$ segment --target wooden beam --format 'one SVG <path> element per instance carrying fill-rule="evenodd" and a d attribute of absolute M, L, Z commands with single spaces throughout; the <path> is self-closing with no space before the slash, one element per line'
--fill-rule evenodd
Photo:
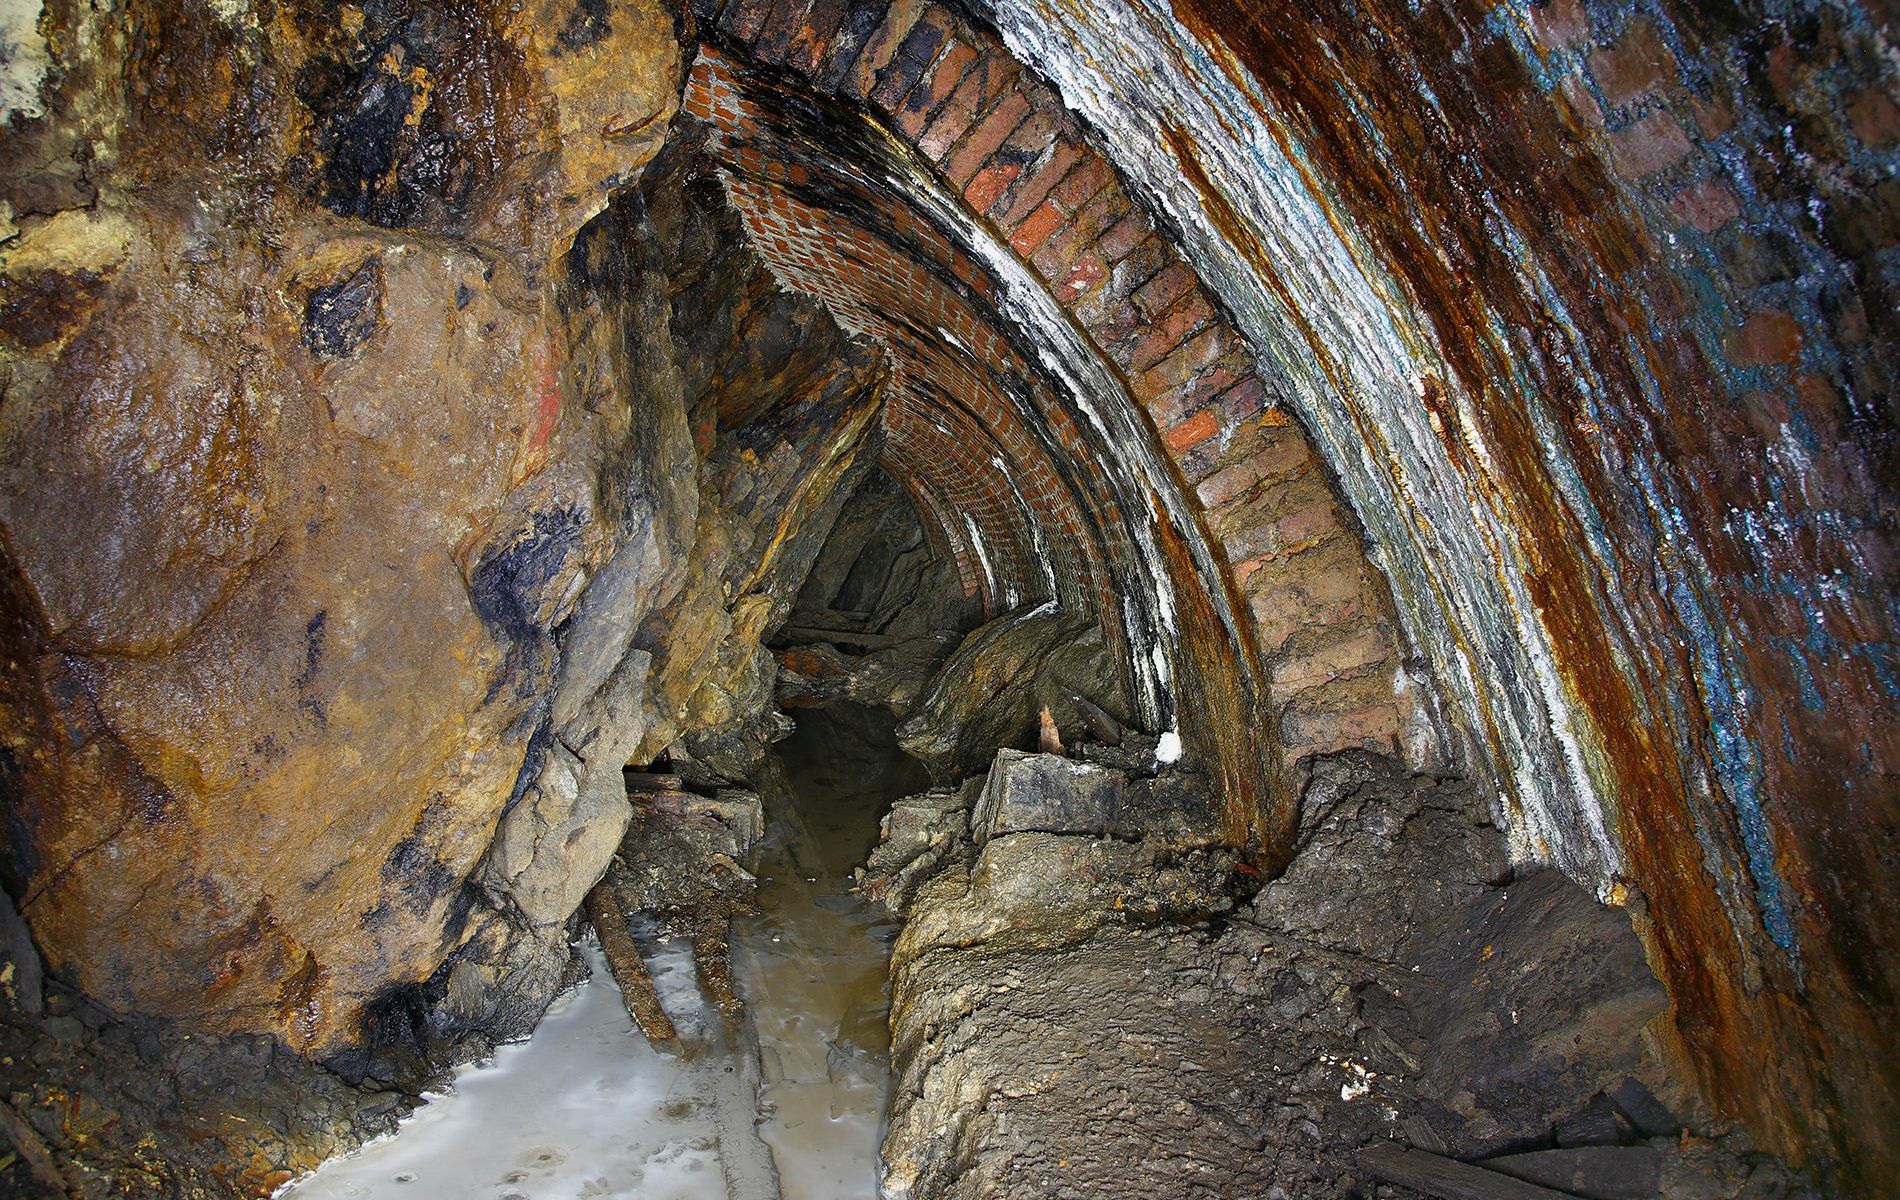
<path fill-rule="evenodd" d="M 587 895 L 585 905 L 588 916 L 595 928 L 612 975 L 618 985 L 630 1016 L 656 1050 L 672 1054 L 678 1050 L 678 1033 L 661 1004 L 651 978 L 629 929 L 627 917 L 610 886 L 603 882 L 595 886 Z"/>
<path fill-rule="evenodd" d="M 1579 1200 L 1573 1194 L 1539 1186 L 1475 1166 L 1388 1141 L 1370 1145 L 1359 1151 L 1358 1162 L 1362 1170 L 1384 1181 L 1411 1188 L 1445 1200 Z"/>

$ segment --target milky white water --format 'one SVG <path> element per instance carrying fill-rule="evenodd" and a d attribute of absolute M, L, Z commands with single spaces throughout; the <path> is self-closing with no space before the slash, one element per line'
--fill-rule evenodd
<path fill-rule="evenodd" d="M 748 1005 L 749 1022 L 733 1046 L 694 983 L 690 951 L 655 928 L 636 927 L 661 999 L 690 1049 L 680 1058 L 656 1053 L 635 1030 L 592 936 L 580 946 L 593 976 L 552 1008 L 528 1041 L 499 1048 L 490 1063 L 464 1068 L 391 1136 L 328 1163 L 279 1194 L 287 1200 L 876 1200 L 878 1148 L 888 1096 L 886 966 L 894 927 L 849 891 L 844 876 L 867 852 L 889 799 L 917 786 L 917 777 L 872 755 L 852 731 L 812 719 L 775 757 L 760 782 L 769 822 L 759 866 L 761 914 L 735 926 L 733 965 Z"/>
<path fill-rule="evenodd" d="M 598 949 L 591 937 L 581 948 L 593 970 L 592 978 L 554 1006 L 528 1041 L 499 1048 L 491 1063 L 457 1071 L 450 1088 L 405 1120 L 396 1134 L 329 1163 L 282 1193 L 286 1200 L 395 1200 L 565 1200 L 569 1198 L 695 1200 L 726 1195 L 714 1079 L 701 1059 L 691 1063 L 658 1054 L 635 1032 Z M 679 1000 L 678 976 L 690 979 L 690 969 L 676 949 L 669 952 L 672 998 Z"/>

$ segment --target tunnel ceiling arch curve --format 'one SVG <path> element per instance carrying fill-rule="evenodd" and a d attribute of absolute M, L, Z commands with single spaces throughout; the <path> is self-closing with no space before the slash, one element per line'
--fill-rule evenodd
<path fill-rule="evenodd" d="M 1231 333 L 1159 236 L 1121 273 L 1130 286 L 1155 283 L 1154 308 L 1170 315 L 1173 343 L 1120 347 L 1126 364 L 1112 362 L 1072 308 L 1085 289 L 1048 286 L 960 195 L 902 135 L 820 90 L 799 73 L 709 43 L 690 69 L 684 110 L 706 123 L 725 188 L 761 254 L 786 286 L 821 299 L 845 327 L 891 349 L 898 379 L 884 413 L 884 465 L 905 485 L 993 612 L 1052 604 L 1098 617 L 1130 673 L 1138 709 L 1173 758 L 1184 741 L 1219 777 L 1228 837 L 1253 844 L 1269 864 L 1287 853 L 1295 807 L 1289 772 L 1298 757 L 1344 744 L 1395 745 L 1401 719 L 1388 605 L 1360 554 L 1315 553 L 1292 574 L 1347 602 L 1324 614 L 1318 671 L 1281 632 L 1262 659 L 1262 622 L 1227 581 L 1229 557 L 1289 560 L 1346 532 L 1336 501 L 1294 426 L 1262 406 L 1263 395 Z M 1262 496 L 1248 522 L 1210 534 L 1184 489 L 1179 458 L 1201 445 L 1189 406 L 1214 404 L 1281 445 L 1280 473 L 1304 483 Z M 1365 728 L 1318 720 L 1319 734 L 1285 744 L 1274 689 L 1301 697 L 1296 713 L 1357 712 L 1370 692 L 1372 716 Z M 1097 202 L 1113 177 L 1064 161 L 1080 206 Z M 1123 373 L 1137 363 L 1160 368 L 1144 412 Z M 1305 544 L 1249 546 L 1279 522 L 1308 529 Z M 1253 574 L 1254 595 L 1273 585 L 1272 570 Z M 1302 621 L 1318 606 L 1296 594 Z"/>
<path fill-rule="evenodd" d="M 695 9 L 715 36 L 861 100 L 922 151 L 1100 337 L 1135 290 L 1117 269 L 1133 221 L 1177 243 L 1266 392 L 1308 427 L 1366 531 L 1420 663 L 1441 691 L 1414 708 L 1441 714 L 1467 769 L 1492 775 L 1520 855 L 1555 862 L 1611 900 L 1640 895 L 1658 918 L 1651 947 L 1674 995 L 1704 1011 L 1680 1029 L 1711 1093 L 1739 1087 L 1743 1111 L 1782 1146 L 1846 1145 L 1829 1096 L 1843 1087 L 1878 1107 L 1896 1090 L 1865 1072 L 1859 1054 L 1788 1012 L 1817 1002 L 1844 1031 L 1897 994 L 1892 977 L 1865 969 L 1870 946 L 1895 944 L 1892 922 L 1858 907 L 1846 876 L 1888 877 L 1892 861 L 1875 850 L 1833 867 L 1844 830 L 1864 821 L 1892 835 L 1893 628 L 1891 531 L 1879 480 L 1891 480 L 1892 437 L 1877 431 L 1891 382 L 1892 328 L 1837 314 L 1890 310 L 1874 182 L 1893 165 L 1893 141 L 1863 119 L 1875 102 L 1839 81 L 1878 75 L 1889 33 L 1867 12 L 1823 23 L 1797 5 L 1770 17 L 1784 64 L 1818 46 L 1815 66 L 1764 72 L 1761 47 L 1687 5 L 1503 4 L 1318 4 L 1283 17 L 1268 7 L 1124 0 L 1092 7 L 1019 0 L 889 9 L 732 0 Z M 1155 419 L 1173 441 L 1184 416 L 1204 441 L 1185 463 L 1216 537 L 1247 485 L 1205 464 L 1236 426 L 1188 403 Z M 1042 190 L 1099 150 L 1109 185 Z M 1780 1050 L 1813 1067 L 1786 1096 Z M 1802 481 L 1820 460 L 1836 464 L 1824 490 Z M 1731 441 L 1752 448 L 1761 471 L 1720 450 Z M 1243 588 L 1255 564 L 1228 555 Z M 1860 579 L 1857 599 L 1826 581 Z"/>

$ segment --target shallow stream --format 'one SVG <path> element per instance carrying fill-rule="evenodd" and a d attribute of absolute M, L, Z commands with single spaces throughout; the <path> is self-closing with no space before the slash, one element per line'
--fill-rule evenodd
<path fill-rule="evenodd" d="M 657 928 L 636 929 L 661 998 L 688 1048 L 678 1057 L 656 1053 L 633 1027 L 592 936 L 582 946 L 592 977 L 554 1005 L 530 1039 L 498 1049 L 492 1060 L 464 1068 L 391 1136 L 328 1163 L 282 1192 L 283 1200 L 870 1200 L 877 1195 L 877 1153 L 889 1085 L 886 965 L 895 927 L 849 890 L 848 873 L 865 858 L 890 799 L 925 786 L 920 771 L 897 752 L 886 721 L 860 713 L 845 721 L 801 713 L 799 731 L 776 749 L 757 783 L 768 818 L 758 866 L 760 914 L 735 923 L 732 957 L 750 1016 L 734 1045 L 694 983 L 690 951 Z"/>

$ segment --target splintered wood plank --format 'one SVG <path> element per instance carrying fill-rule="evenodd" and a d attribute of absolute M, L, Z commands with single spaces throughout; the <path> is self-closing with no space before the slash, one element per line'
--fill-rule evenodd
<path fill-rule="evenodd" d="M 1479 1167 L 1390 1142 L 1381 1142 L 1359 1151 L 1358 1160 L 1361 1169 L 1385 1181 L 1414 1189 L 1445 1200 L 1578 1200 L 1572 1194 L 1529 1183 Z"/>
<path fill-rule="evenodd" d="M 587 895 L 585 907 L 598 935 L 604 955 L 631 1017 L 654 1048 L 669 1053 L 677 1052 L 678 1034 L 661 1003 L 652 980 L 628 927 L 627 917 L 609 885 L 602 883 L 595 886 Z"/>
<path fill-rule="evenodd" d="M 682 778 L 679 774 L 624 771 L 623 776 L 629 792 L 676 792 L 681 788 Z"/>
<path fill-rule="evenodd" d="M 721 1014 L 729 1034 L 735 1033 L 744 1012 L 744 1004 L 734 984 L 730 959 L 730 920 L 710 919 L 694 925 L 691 936 L 697 979 L 702 991 L 713 1001 Z"/>

